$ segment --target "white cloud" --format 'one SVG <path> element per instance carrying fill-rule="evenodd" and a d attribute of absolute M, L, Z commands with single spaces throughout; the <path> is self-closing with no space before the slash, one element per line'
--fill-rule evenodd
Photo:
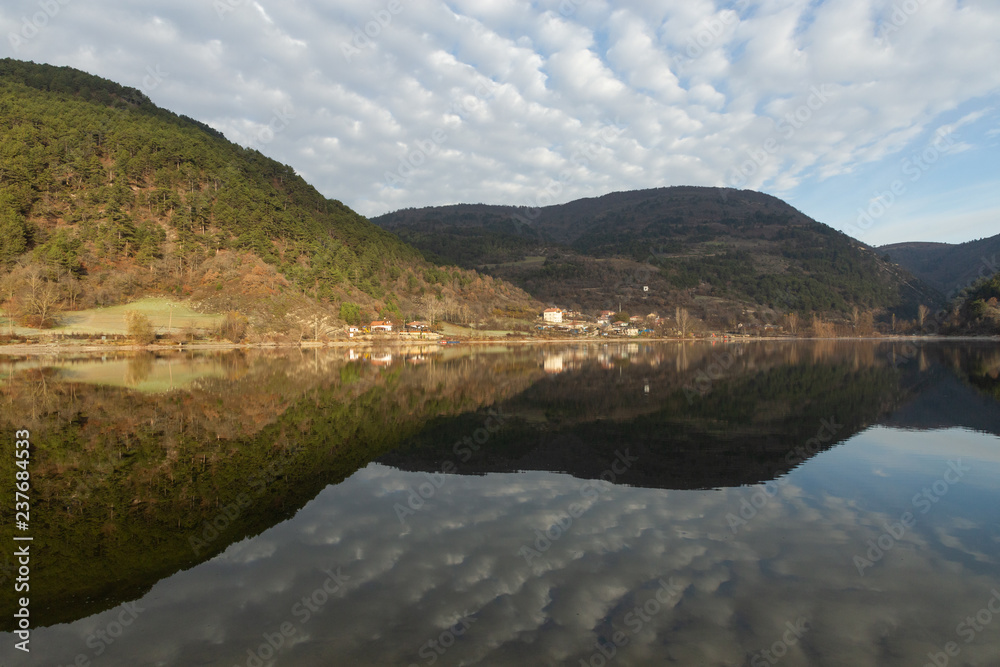
<path fill-rule="evenodd" d="M 984 605 L 996 584 L 996 553 L 985 548 L 982 523 L 995 499 L 991 484 L 998 466 L 995 437 L 959 430 L 918 433 L 875 428 L 797 469 L 734 535 L 729 518 L 760 493 L 759 487 L 688 491 L 602 486 L 598 498 L 582 494 L 583 480 L 545 472 L 446 477 L 422 509 L 400 524 L 393 508 L 428 477 L 373 465 L 323 492 L 292 519 L 233 547 L 211 561 L 160 582 L 138 604 L 147 611 L 101 659 L 107 665 L 137 664 L 153 654 L 170 664 L 236 664 L 285 621 L 295 624 L 297 645 L 282 648 L 280 659 L 293 664 L 319 664 L 323 655 L 358 664 L 423 664 L 420 647 L 466 617 L 473 621 L 467 635 L 446 652 L 445 664 L 577 664 L 593 653 L 595 639 L 626 629 L 629 641 L 617 659 L 623 664 L 661 663 L 667 656 L 681 664 L 737 664 L 781 638 L 786 622 L 809 618 L 808 638 L 788 655 L 788 664 L 808 664 L 807 656 L 832 655 L 851 665 L 920 664 L 929 647 L 955 639 L 955 625 Z M 912 494 L 939 479 L 956 457 L 970 469 L 942 501 L 895 541 L 889 558 L 880 559 L 860 576 L 854 559 L 909 507 Z M 35 629 L 41 661 L 70 662 L 89 634 L 115 618 L 113 611 L 66 625 Z M 321 586 L 330 567 L 350 577 L 343 589 L 306 622 L 293 612 L 296 604 Z M 534 545 L 538 532 L 565 519 L 574 503 L 585 510 L 528 564 L 520 547 Z M 627 621 L 629 612 L 654 598 L 662 580 L 682 591 L 663 600 L 639 627 Z M 983 660 L 1000 650 L 996 636 L 985 632 L 962 651 L 967 660 Z M 958 497 L 980 498 L 981 509 L 969 508 Z"/>
<path fill-rule="evenodd" d="M 678 184 L 727 185 L 733 172 L 771 136 L 780 139 L 780 147 L 744 181 L 747 186 L 800 196 L 817 182 L 850 174 L 863 165 L 898 159 L 899 152 L 916 147 L 928 130 L 943 126 L 959 137 L 958 149 L 974 151 L 992 138 L 973 121 L 991 113 L 1000 83 L 1000 5 L 927 0 L 914 13 L 899 15 L 888 0 L 756 0 L 717 4 L 708 0 L 613 3 L 571 0 L 557 2 L 402 0 L 393 14 L 385 0 L 370 0 L 335 6 L 220 0 L 225 12 L 197 0 L 137 4 L 108 0 L 98 6 L 70 3 L 12 56 L 75 66 L 139 88 L 151 67 L 170 73 L 148 93 L 159 105 L 207 121 L 237 141 L 248 141 L 282 104 L 294 108 L 295 120 L 263 150 L 295 168 L 325 193 L 371 215 L 402 207 L 458 202 L 529 203 L 564 169 L 580 141 L 590 141 L 613 121 L 626 131 L 606 146 L 606 155 L 575 171 L 556 201 L 627 189 Z M 386 173 L 398 170 L 400 158 L 437 129 L 445 129 L 449 139 L 403 183 L 387 188 Z M 812 87 L 825 85 L 834 93 L 787 137 L 778 123 L 809 103 Z M 36 5 L 23 1 L 0 9 L 0 34 L 16 33 Z M 472 97 L 476 107 L 460 117 L 447 112 L 455 102 Z M 499 86 L 492 98 L 475 100 L 476 88 L 485 80 Z M 956 120 L 948 115 L 972 103 L 982 108 Z M 825 211 L 805 211 L 823 221 Z"/>

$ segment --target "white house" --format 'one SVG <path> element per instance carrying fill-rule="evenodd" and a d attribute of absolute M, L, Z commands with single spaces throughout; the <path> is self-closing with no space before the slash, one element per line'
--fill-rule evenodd
<path fill-rule="evenodd" d="M 391 332 L 393 327 L 392 323 L 387 321 L 373 321 L 370 325 L 370 330 L 373 332 Z"/>
<path fill-rule="evenodd" d="M 556 308 L 545 309 L 543 313 L 543 318 L 546 323 L 562 323 L 563 319 L 563 310 Z"/>

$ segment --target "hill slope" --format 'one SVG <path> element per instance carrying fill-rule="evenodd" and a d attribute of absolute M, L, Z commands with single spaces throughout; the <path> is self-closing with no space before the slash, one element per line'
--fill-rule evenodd
<path fill-rule="evenodd" d="M 158 108 L 141 92 L 79 71 L 0 59 L 0 274 L 5 308 L 36 324 L 50 323 L 53 309 L 117 304 L 151 293 L 190 297 L 206 309 L 244 311 L 262 332 L 287 332 L 325 315 L 327 324 L 364 317 L 458 313 L 479 314 L 534 306 L 524 292 L 469 271 L 435 266 L 392 234 L 378 228 L 340 202 L 327 199 L 286 166 L 230 142 L 205 124 Z"/>
<path fill-rule="evenodd" d="M 672 187 L 619 193 L 536 209 L 479 205 L 462 205 L 398 211 L 372 219 L 376 224 L 393 231 L 432 257 L 479 269 L 519 285 L 540 300 L 570 307 L 617 309 L 619 302 L 632 304 L 632 310 L 688 303 L 705 311 L 766 308 L 787 311 L 848 314 L 854 307 L 879 313 L 893 312 L 912 318 L 919 304 L 939 305 L 942 296 L 880 256 L 870 247 L 810 218 L 778 199 L 758 192 L 696 187 Z"/>
<path fill-rule="evenodd" d="M 958 244 L 915 242 L 891 244 L 880 247 L 879 251 L 888 254 L 892 260 L 938 290 L 952 297 L 981 278 L 988 277 L 1000 270 L 1000 234 L 992 237 Z"/>

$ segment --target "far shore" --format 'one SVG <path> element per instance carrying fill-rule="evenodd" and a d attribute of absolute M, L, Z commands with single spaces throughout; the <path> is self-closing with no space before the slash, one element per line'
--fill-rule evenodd
<path fill-rule="evenodd" d="M 186 343 L 140 345 L 114 342 L 69 341 L 65 340 L 0 345 L 0 355 L 55 355 L 71 353 L 102 353 L 126 351 L 166 352 L 199 351 L 315 349 L 389 347 L 466 346 L 526 345 L 636 343 L 743 343 L 763 341 L 780 342 L 828 341 L 913 342 L 965 341 L 969 342 L 1000 341 L 1000 336 L 953 336 L 933 335 L 919 336 L 909 335 L 853 337 L 828 337 L 824 338 L 781 336 L 716 336 L 690 337 L 619 337 L 609 338 L 575 337 L 553 338 L 512 337 L 439 339 L 435 340 L 403 339 L 392 337 L 345 340 L 289 342 L 285 343 L 238 343 L 205 341 Z"/>

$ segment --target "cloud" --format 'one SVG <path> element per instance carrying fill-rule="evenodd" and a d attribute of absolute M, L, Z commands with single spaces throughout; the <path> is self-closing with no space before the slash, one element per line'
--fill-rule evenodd
<path fill-rule="evenodd" d="M 154 67 L 169 74 L 147 91 L 159 105 L 204 120 L 237 142 L 249 143 L 278 110 L 294 109 L 294 120 L 261 150 L 300 172 L 326 194 L 371 215 L 402 207 L 461 202 L 533 204 L 547 182 L 562 181 L 558 202 L 620 190 L 676 184 L 730 185 L 733 173 L 772 136 L 780 143 L 739 185 L 800 197 L 823 181 L 847 176 L 865 165 L 891 161 L 939 127 L 957 133 L 963 150 L 976 150 L 991 139 L 968 116 L 955 120 L 948 115 L 971 102 L 990 111 L 999 88 L 1000 5 L 929 0 L 903 15 L 885 0 L 763 0 L 718 4 L 711 2 L 609 3 L 590 0 L 512 1 L 369 0 L 336 6 L 237 0 L 131 4 L 109 0 L 98 4 L 70 3 L 10 55 L 81 68 L 138 88 Z M 606 145 L 606 156 L 565 173 L 575 150 L 611 124 L 625 131 Z M 0 34 L 17 34 L 38 5 L 21 1 L 0 9 Z M 438 129 L 448 137 L 400 182 L 388 177 Z M 827 85 L 832 92 L 819 108 L 808 108 L 814 87 Z M 484 81 L 495 87 L 495 96 L 476 96 Z M 788 135 L 787 117 L 807 117 Z M 453 113 L 464 100 L 473 104 L 466 114 Z M 823 220 L 823 210 L 806 212 Z"/>
<path fill-rule="evenodd" d="M 788 653 L 787 664 L 809 664 L 822 654 L 852 665 L 921 664 L 927 652 L 956 639 L 956 624 L 983 608 L 997 584 L 995 551 L 986 547 L 997 496 L 990 482 L 997 474 L 996 437 L 959 430 L 918 433 L 876 427 L 792 472 L 767 500 L 759 487 L 696 491 L 674 491 L 601 485 L 596 496 L 585 491 L 583 480 L 546 472 L 445 477 L 425 506 L 401 524 L 393 507 L 429 478 L 373 464 L 323 492 L 294 517 L 196 567 L 160 582 L 137 604 L 146 611 L 100 658 L 105 665 L 131 665 L 155 659 L 164 664 L 241 664 L 286 622 L 295 628 L 279 655 L 288 664 L 318 664 L 332 655 L 352 664 L 429 664 L 421 649 L 445 635 L 442 664 L 579 664 L 621 630 L 629 641 L 617 648 L 619 664 L 644 664 L 672 659 L 682 664 L 737 664 L 782 639 L 789 623 L 808 618 L 808 629 Z M 39 652 L 31 658 L 60 664 L 87 650 L 86 638 L 115 618 L 116 610 L 64 625 L 34 630 Z M 955 456 L 971 469 L 927 514 L 920 514 L 909 498 L 940 478 Z M 855 561 L 907 508 L 919 516 L 916 526 L 895 538 L 891 547 L 860 575 Z M 337 567 L 348 580 L 307 616 L 300 603 L 311 599 Z M 961 647 L 966 660 L 986 660 L 1000 649 L 992 631 Z M 446 634 L 465 620 L 467 631 L 454 643 Z M 733 532 L 731 516 L 747 518 Z M 540 550 L 528 562 L 523 547 Z M 567 526 L 572 506 L 583 508 Z"/>

